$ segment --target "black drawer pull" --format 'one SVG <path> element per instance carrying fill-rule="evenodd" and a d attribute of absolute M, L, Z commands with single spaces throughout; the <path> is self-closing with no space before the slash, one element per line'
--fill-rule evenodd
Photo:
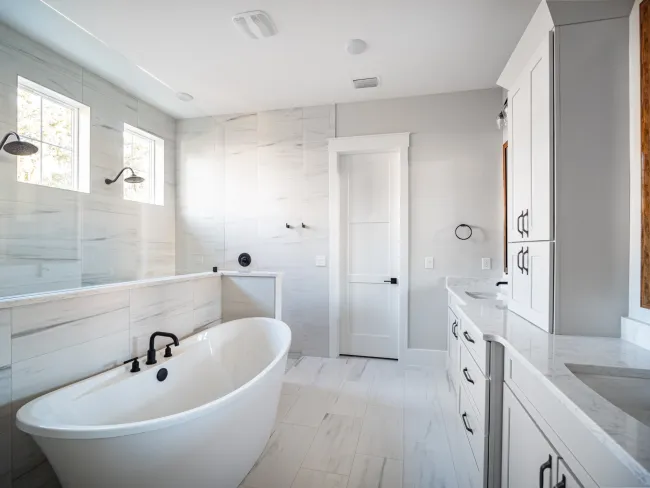
<path fill-rule="evenodd" d="M 556 484 L 554 488 L 566 488 L 566 476 L 564 475 L 562 475 L 562 479 Z"/>
<path fill-rule="evenodd" d="M 522 210 L 522 212 L 518 218 L 517 219 L 517 228 L 518 234 L 519 232 L 522 238 L 523 238 L 524 234 L 524 232 L 522 229 L 522 224 L 521 220 L 522 220 L 524 216 L 524 212 Z"/>
<path fill-rule="evenodd" d="M 466 368 L 465 367 L 462 371 L 465 377 L 465 378 L 469 383 L 474 384 L 474 382 L 471 377 L 470 377 L 468 373 L 468 369 Z"/>
<path fill-rule="evenodd" d="M 529 231 L 527 227 L 526 226 L 526 222 L 529 218 L 529 211 L 528 208 L 522 216 L 522 229 L 526 236 L 527 238 L 529 235 Z"/>
<path fill-rule="evenodd" d="M 475 343 L 475 342 L 468 333 L 469 332 L 465 331 L 464 330 L 463 335 L 467 341 L 471 343 Z"/>
<path fill-rule="evenodd" d="M 549 455 L 548 460 L 541 465 L 539 471 L 539 488 L 544 488 L 544 472 L 552 467 L 552 457 L 553 456 Z"/>
<path fill-rule="evenodd" d="M 523 263 L 527 263 L 529 265 L 530 260 L 529 253 L 529 248 L 527 247 L 522 256 L 522 265 L 523 271 L 525 271 L 527 276 L 529 273 L 529 266 L 527 266 Z"/>
<path fill-rule="evenodd" d="M 465 428 L 469 433 L 473 435 L 473 431 L 470 427 L 467 421 L 467 413 L 463 413 L 462 416 L 463 423 Z"/>
<path fill-rule="evenodd" d="M 452 325 L 452 333 L 457 340 L 458 338 L 458 336 L 456 332 L 455 332 L 458 325 L 457 321 L 454 321 Z"/>

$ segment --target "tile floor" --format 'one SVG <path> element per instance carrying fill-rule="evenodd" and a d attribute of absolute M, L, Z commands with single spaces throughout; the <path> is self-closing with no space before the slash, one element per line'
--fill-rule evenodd
<path fill-rule="evenodd" d="M 436 370 L 402 366 L 396 362 L 355 358 L 328 358 L 302 357 L 290 360 L 285 376 L 275 429 L 262 455 L 239 488 L 458 488 L 444 410 L 452 408 L 444 367 Z"/>

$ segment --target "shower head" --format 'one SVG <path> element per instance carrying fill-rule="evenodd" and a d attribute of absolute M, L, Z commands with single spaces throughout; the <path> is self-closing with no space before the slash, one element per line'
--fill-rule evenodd
<path fill-rule="evenodd" d="M 113 180 L 106 178 L 105 180 L 105 184 L 109 185 L 117 181 L 124 172 L 124 171 L 128 170 L 131 172 L 131 176 L 125 178 L 124 180 L 126 183 L 130 183 L 135 184 L 144 182 L 146 180 L 142 177 L 136 175 L 132 168 L 128 167 L 124 167 L 117 175 Z"/>
<path fill-rule="evenodd" d="M 128 183 L 132 183 L 135 184 L 144 182 L 146 180 L 142 177 L 134 174 L 132 176 L 126 177 L 124 181 Z"/>
<path fill-rule="evenodd" d="M 30 143 L 25 141 L 21 141 L 19 135 L 14 132 L 8 132 L 4 137 L 0 143 L 0 149 L 4 148 L 7 153 L 18 156 L 28 156 L 34 154 L 38 151 L 38 147 Z M 9 136 L 15 135 L 17 140 L 9 143 L 5 143 Z"/>

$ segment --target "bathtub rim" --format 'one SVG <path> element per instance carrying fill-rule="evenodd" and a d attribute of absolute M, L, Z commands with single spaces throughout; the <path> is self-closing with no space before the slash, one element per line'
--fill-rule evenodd
<path fill-rule="evenodd" d="M 38 418 L 31 414 L 28 407 L 35 402 L 45 401 L 48 397 L 53 396 L 61 391 L 78 384 L 93 381 L 99 376 L 122 371 L 125 378 L 129 377 L 128 367 L 121 365 L 72 383 L 35 398 L 20 408 L 16 415 L 16 426 L 22 431 L 31 435 L 45 438 L 77 440 L 82 439 L 100 439 L 135 435 L 178 425 L 203 417 L 222 406 L 226 406 L 247 390 L 253 387 L 276 366 L 283 358 L 287 356 L 291 345 L 292 335 L 290 327 L 282 321 L 264 316 L 238 319 L 215 325 L 190 336 L 185 337 L 182 342 L 193 338 L 196 342 L 187 348 L 196 345 L 203 340 L 198 338 L 211 330 L 226 326 L 235 327 L 237 323 L 258 319 L 271 322 L 278 326 L 283 326 L 283 330 L 287 335 L 287 340 L 282 349 L 269 364 L 252 378 L 238 388 L 217 399 L 194 408 L 162 417 L 135 422 L 107 425 L 79 425 L 65 424 L 54 426 L 47 426 L 39 425 Z M 149 372 L 164 365 L 165 361 L 159 363 L 143 372 Z"/>

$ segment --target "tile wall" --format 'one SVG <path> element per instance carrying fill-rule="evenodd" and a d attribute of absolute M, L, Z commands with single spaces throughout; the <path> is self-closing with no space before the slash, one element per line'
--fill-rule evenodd
<path fill-rule="evenodd" d="M 145 283 L 128 284 L 76 291 L 55 300 L 45 294 L 42 299 L 0 309 L 0 488 L 57 487 L 58 483 L 49 465 L 32 439 L 15 427 L 14 419 L 19 408 L 30 400 L 49 391 L 119 365 L 125 360 L 146 353 L 148 339 L 153 330 L 171 331 L 181 338 L 221 322 L 221 275 L 206 275 L 195 277 L 179 277 Z"/>
<path fill-rule="evenodd" d="M 293 330 L 292 352 L 321 356 L 328 354 L 328 268 L 314 265 L 315 255 L 328 255 L 328 159 L 327 140 L 335 135 L 335 107 L 331 105 L 236 115 L 183 120 L 177 122 L 177 182 L 176 261 L 177 273 L 190 273 L 208 270 L 215 266 L 228 270 L 240 269 L 236 259 L 241 252 L 248 252 L 252 257 L 251 270 L 283 271 L 283 319 Z"/>
<path fill-rule="evenodd" d="M 165 114 L 43 46 L 0 23 L 0 136 L 17 128 L 16 88 L 19 75 L 91 107 L 91 181 L 89 194 L 16 182 L 16 157 L 0 151 L 0 297 L 165 276 L 175 275 L 175 120 Z M 114 177 L 123 166 L 123 123 L 135 126 L 165 139 L 165 206 L 149 205 L 123 200 L 121 184 L 105 185 L 104 178 Z"/>

